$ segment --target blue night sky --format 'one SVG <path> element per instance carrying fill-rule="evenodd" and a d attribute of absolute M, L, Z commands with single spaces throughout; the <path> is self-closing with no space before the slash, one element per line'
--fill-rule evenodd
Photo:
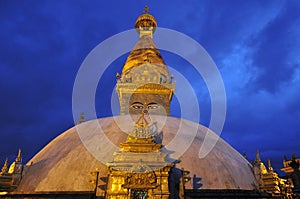
<path fill-rule="evenodd" d="M 282 165 L 283 156 L 291 157 L 293 152 L 299 158 L 300 108 L 300 1 L 259 0 L 247 1 L 202 1 L 198 0 L 182 1 L 143 1 L 139 0 L 123 1 L 83 1 L 64 0 L 60 1 L 50 0 L 30 1 L 0 0 L 0 87 L 1 96 L 0 111 L 0 163 L 4 162 L 5 157 L 9 157 L 10 163 L 15 158 L 18 148 L 23 149 L 23 160 L 26 162 L 51 140 L 61 133 L 74 125 L 72 113 L 72 90 L 77 72 L 81 64 L 90 51 L 107 38 L 123 31 L 133 28 L 135 20 L 142 13 L 144 5 L 149 5 L 151 14 L 155 16 L 159 27 L 172 29 L 183 33 L 194 39 L 204 47 L 218 67 L 224 82 L 227 98 L 227 116 L 221 137 L 241 153 L 246 152 L 249 161 L 255 159 L 255 149 L 259 149 L 262 160 L 266 163 L 269 157 L 275 170 L 279 171 Z M 207 126 L 210 116 L 210 106 L 209 95 L 201 76 L 196 75 L 187 62 L 171 53 L 162 51 L 162 55 L 166 63 L 182 73 L 188 78 L 196 91 L 201 107 L 201 123 Z M 99 83 L 105 82 L 106 86 L 97 91 L 96 102 L 97 113 L 99 117 L 111 115 L 110 106 L 110 96 L 115 83 L 115 74 L 120 71 L 127 56 L 123 55 L 110 66 Z M 180 117 L 175 96 L 171 112 L 173 116 Z"/>

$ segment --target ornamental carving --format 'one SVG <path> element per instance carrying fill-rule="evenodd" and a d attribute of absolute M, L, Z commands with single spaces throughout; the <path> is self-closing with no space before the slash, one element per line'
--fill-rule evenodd
<path fill-rule="evenodd" d="M 126 175 L 125 182 L 123 186 L 123 187 L 128 188 L 154 188 L 157 186 L 156 177 L 155 173 L 153 172 L 149 172 L 145 173 L 129 173 Z"/>

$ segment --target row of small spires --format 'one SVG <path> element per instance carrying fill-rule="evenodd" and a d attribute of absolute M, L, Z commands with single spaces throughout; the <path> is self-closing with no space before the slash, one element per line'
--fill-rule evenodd
<path fill-rule="evenodd" d="M 288 165 L 293 168 L 296 167 L 294 168 L 299 168 L 300 163 L 297 161 L 296 160 L 296 155 L 294 154 L 292 154 L 291 162 Z M 255 163 L 260 163 L 262 162 L 260 157 L 259 150 L 257 150 L 256 153 L 256 159 L 252 162 Z M 273 171 L 273 167 L 271 165 L 271 161 L 272 160 L 268 159 L 268 169 L 269 171 Z M 283 158 L 284 162 L 289 161 L 285 155 L 284 156 Z M 243 155 L 246 160 L 247 158 L 246 153 L 244 151 Z"/>
<path fill-rule="evenodd" d="M 7 173 L 9 168 L 8 167 L 8 157 L 7 157 L 2 168 L 1 172 L 0 172 L 1 174 L 6 173 Z M 16 163 L 21 163 L 22 161 L 22 153 L 20 148 L 18 151 L 18 154 L 15 160 Z"/>
<path fill-rule="evenodd" d="M 256 160 L 253 162 L 261 163 L 261 158 L 260 157 L 259 150 L 257 150 L 256 153 Z M 273 171 L 273 167 L 271 165 L 271 161 L 272 160 L 268 159 L 268 168 L 269 172 Z"/>
<path fill-rule="evenodd" d="M 7 157 L 2 168 L 1 173 L 7 173 L 8 171 L 8 159 Z M 20 148 L 18 151 L 18 154 L 15 160 L 15 162 L 22 162 L 22 153 Z M 255 162 L 260 163 L 261 161 L 260 155 L 259 154 L 259 150 L 257 150 L 256 153 L 256 158 Z M 272 168 L 270 159 L 268 159 L 268 167 L 270 171 L 273 171 L 273 168 Z M 84 113 L 82 113 L 81 116 L 80 121 L 79 119 L 78 124 L 84 122 Z M 147 125 L 147 122 L 144 117 L 143 118 L 143 114 L 139 119 L 139 120 L 137 121 L 142 120 L 142 124 L 144 121 L 145 120 Z M 293 163 L 296 159 L 296 158 L 295 154 L 292 154 L 292 161 Z M 284 161 L 287 161 L 287 159 L 285 155 L 284 157 Z M 244 158 L 247 158 L 245 153 L 243 154 Z"/>
<path fill-rule="evenodd" d="M 259 150 L 257 150 L 256 153 L 256 157 L 255 161 L 257 162 L 261 162 L 260 153 L 259 155 Z M 296 155 L 294 154 L 292 154 L 292 156 L 291 160 L 295 160 L 296 159 Z M 289 161 L 288 160 L 286 156 L 285 154 L 283 157 L 284 162 L 285 161 Z M 246 160 L 247 158 L 246 151 L 245 153 L 244 151 L 243 156 Z"/>

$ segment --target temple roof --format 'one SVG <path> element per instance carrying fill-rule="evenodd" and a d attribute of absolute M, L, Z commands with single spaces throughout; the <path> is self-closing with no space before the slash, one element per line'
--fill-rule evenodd
<path fill-rule="evenodd" d="M 108 175 L 105 163 L 98 160 L 101 156 L 103 161 L 109 162 L 113 161 L 113 153 L 119 150 L 117 146 L 121 143 L 125 141 L 128 134 L 123 132 L 125 128 L 132 129 L 133 124 L 130 125 L 128 116 L 120 116 L 116 117 L 111 117 L 84 122 L 66 131 L 53 140 L 28 162 L 21 182 L 16 192 L 64 191 L 92 191 L 95 186 L 87 182 L 95 178 L 89 173 L 99 167 L 100 173 L 100 179 L 105 179 Z M 256 182 L 251 170 L 252 166 L 247 160 L 228 144 L 220 138 L 210 153 L 203 159 L 198 158 L 199 149 L 202 144 L 206 134 L 216 135 L 212 131 L 205 127 L 190 121 L 169 117 L 165 120 L 157 116 L 158 127 L 162 128 L 163 138 L 162 144 L 167 146 L 167 151 L 174 151 L 174 148 L 168 146 L 177 135 L 178 129 L 181 128 L 187 133 L 192 131 L 195 126 L 199 129 L 189 148 L 183 154 L 180 158 L 180 162 L 175 164 L 175 168 L 183 169 L 190 171 L 190 177 L 194 176 L 200 179 L 201 189 L 244 189 L 251 190 L 255 188 Z M 189 133 L 181 137 L 183 144 L 190 138 Z M 186 188 L 193 188 L 193 179 L 186 184 Z M 101 135 L 97 129 L 100 124 L 105 136 Z M 93 150 L 93 155 L 86 149 L 85 144 L 89 146 L 89 150 Z M 109 141 L 115 145 L 117 147 L 111 147 Z M 80 136 L 76 131 L 80 128 Z M 169 157 L 174 158 L 171 152 Z M 99 184 L 103 184 L 104 182 L 100 180 Z"/>

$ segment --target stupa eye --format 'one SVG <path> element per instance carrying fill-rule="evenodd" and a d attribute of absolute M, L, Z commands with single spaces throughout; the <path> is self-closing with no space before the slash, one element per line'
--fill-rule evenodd
<path fill-rule="evenodd" d="M 136 110 L 140 110 L 144 109 L 144 105 L 142 103 L 136 102 L 132 104 L 131 105 L 130 107 Z"/>
<path fill-rule="evenodd" d="M 147 107 L 150 111 L 150 109 L 155 109 L 159 108 L 159 105 L 155 103 L 149 103 Z"/>

